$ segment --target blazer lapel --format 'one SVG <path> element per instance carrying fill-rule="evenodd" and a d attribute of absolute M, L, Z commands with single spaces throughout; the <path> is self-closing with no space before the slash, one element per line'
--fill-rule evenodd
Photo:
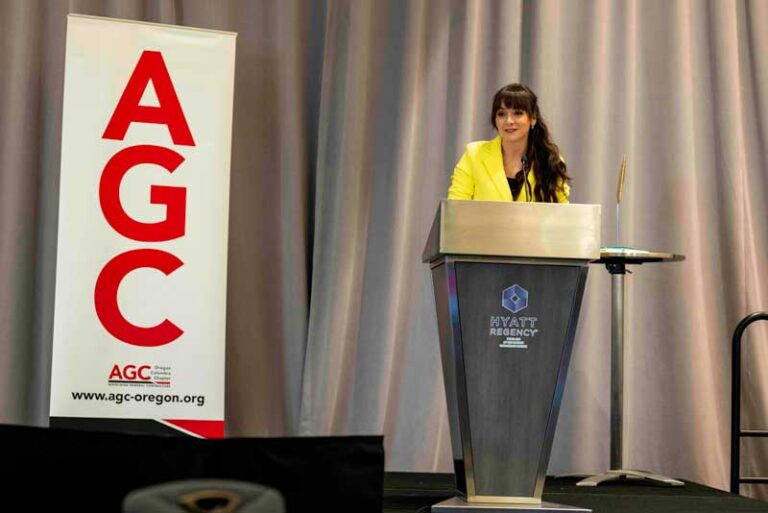
<path fill-rule="evenodd" d="M 489 151 L 483 160 L 484 167 L 501 198 L 508 202 L 513 200 L 504 170 L 500 135 L 491 140 L 489 147 Z"/>

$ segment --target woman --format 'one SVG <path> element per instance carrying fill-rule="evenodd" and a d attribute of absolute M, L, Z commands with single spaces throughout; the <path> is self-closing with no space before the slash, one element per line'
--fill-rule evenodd
<path fill-rule="evenodd" d="M 536 95 L 526 86 L 519 84 L 510 84 L 500 89 L 494 96 L 490 120 L 499 135 L 490 141 L 480 141 L 469 143 L 454 170 L 447 199 L 469 199 L 490 201 L 547 202 L 568 203 L 570 189 L 568 183 L 571 179 L 566 172 L 566 166 L 560 155 L 559 149 L 550 138 L 549 130 L 539 112 Z"/>

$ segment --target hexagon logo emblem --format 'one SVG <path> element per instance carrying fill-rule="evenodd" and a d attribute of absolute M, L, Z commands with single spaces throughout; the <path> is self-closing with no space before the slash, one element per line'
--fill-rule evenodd
<path fill-rule="evenodd" d="M 503 290 L 502 295 L 502 306 L 506 309 L 513 313 L 517 313 L 528 307 L 528 291 L 522 287 L 516 284 L 515 284 Z"/>

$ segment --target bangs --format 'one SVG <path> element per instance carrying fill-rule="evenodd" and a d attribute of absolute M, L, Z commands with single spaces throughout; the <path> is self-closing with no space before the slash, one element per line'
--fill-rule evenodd
<path fill-rule="evenodd" d="M 499 95 L 493 109 L 495 112 L 502 108 L 522 110 L 532 117 L 533 115 L 533 100 L 528 92 L 522 91 L 502 91 Z"/>

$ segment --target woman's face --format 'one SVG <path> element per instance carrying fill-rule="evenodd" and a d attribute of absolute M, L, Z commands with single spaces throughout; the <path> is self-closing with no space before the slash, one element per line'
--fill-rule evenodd
<path fill-rule="evenodd" d="M 536 120 L 529 115 L 528 113 L 521 109 L 501 107 L 496 113 L 495 120 L 496 129 L 504 142 L 527 143 L 527 139 L 530 131 L 535 124 Z"/>

